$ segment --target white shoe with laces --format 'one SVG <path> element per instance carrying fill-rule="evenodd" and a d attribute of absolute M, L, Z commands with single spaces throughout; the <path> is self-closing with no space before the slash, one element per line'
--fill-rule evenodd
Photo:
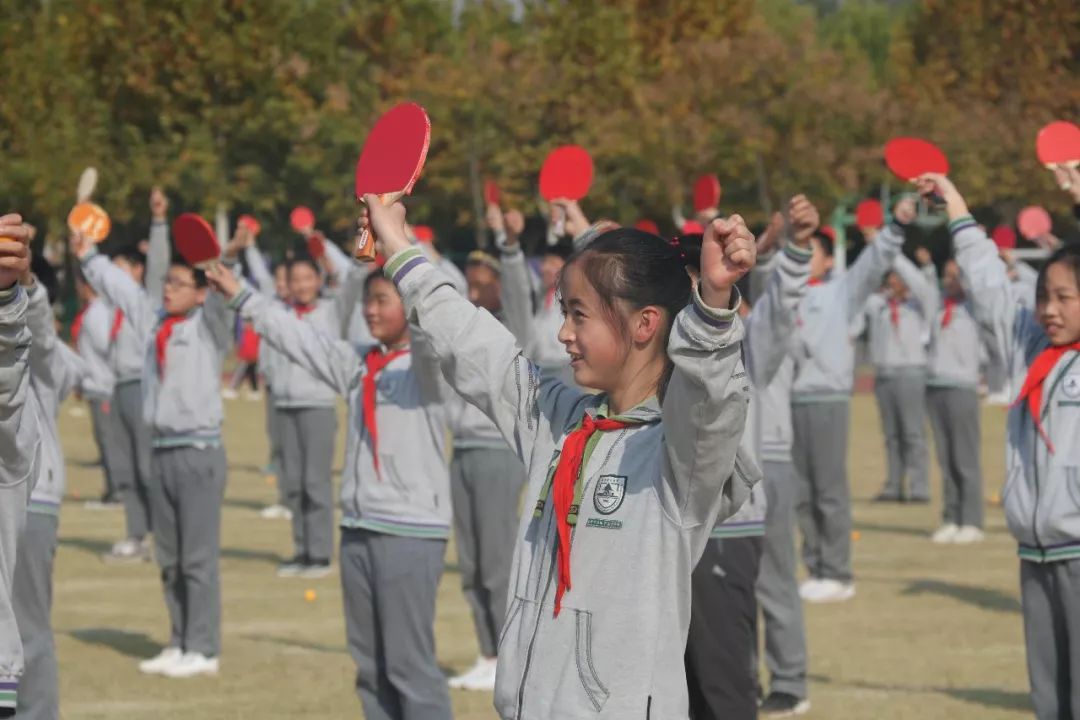
<path fill-rule="evenodd" d="M 448 684 L 451 689 L 471 690 L 475 691 L 494 690 L 495 673 L 497 664 L 496 658 L 487 658 L 480 656 L 469 670 L 449 680 Z"/>
<path fill-rule="evenodd" d="M 834 603 L 847 601 L 855 596 L 855 589 L 853 583 L 846 583 L 831 579 L 822 579 L 809 595 L 804 597 L 807 602 L 816 603 Z"/>
<path fill-rule="evenodd" d="M 957 534 L 960 529 L 955 523 L 946 523 L 936 530 L 931 537 L 931 542 L 938 544 L 947 544 L 955 541 Z"/>
<path fill-rule="evenodd" d="M 799 595 L 801 599 L 806 600 L 817 593 L 821 580 L 816 578 L 809 578 L 799 585 Z"/>
<path fill-rule="evenodd" d="M 199 653 L 190 652 L 183 654 L 179 660 L 166 667 L 162 674 L 170 678 L 187 678 L 202 675 L 217 675 L 219 671 L 219 661 L 217 657 L 209 658 Z"/>
<path fill-rule="evenodd" d="M 183 655 L 182 651 L 176 647 L 165 647 L 156 657 L 142 661 L 138 664 L 138 668 L 141 673 L 148 674 L 162 674 L 170 667 L 179 662 Z"/>
<path fill-rule="evenodd" d="M 973 526 L 961 526 L 957 532 L 953 540 L 954 544 L 969 544 L 982 542 L 986 536 L 980 528 Z"/>

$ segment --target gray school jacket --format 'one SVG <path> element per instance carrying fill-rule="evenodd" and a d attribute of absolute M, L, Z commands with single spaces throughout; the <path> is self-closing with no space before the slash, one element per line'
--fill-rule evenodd
<path fill-rule="evenodd" d="M 65 464 L 57 426 L 57 415 L 60 405 L 71 391 L 91 376 L 92 367 L 73 350 L 59 340 L 56 334 L 53 315 L 45 290 L 34 284 L 29 290 L 29 304 L 27 322 L 33 337 L 30 353 L 30 390 L 27 407 L 35 414 L 41 435 L 41 460 L 36 483 L 30 497 L 28 508 L 30 512 L 58 515 L 65 487 Z"/>
<path fill-rule="evenodd" d="M 302 364 L 292 361 L 286 353 L 280 353 L 279 361 L 273 370 L 274 383 L 273 390 L 275 406 L 279 408 L 334 408 L 336 395 L 334 388 L 308 370 Z M 316 308 L 302 317 L 302 321 L 314 327 L 320 332 L 336 339 L 341 339 L 344 334 L 336 300 L 327 298 L 321 298 L 316 301 Z M 295 317 L 300 317 L 294 309 L 290 308 L 290 313 Z"/>
<path fill-rule="evenodd" d="M 7 290 L 0 290 L 0 406 L 4 411 L 0 416 L 0 481 L 6 488 L 26 484 L 28 497 L 37 476 L 41 444 L 40 431 L 35 412 L 26 410 L 30 390 L 29 364 L 32 335 L 27 323 L 28 298 L 24 289 L 17 285 Z M 0 518 L 11 527 L 16 527 L 18 520 L 10 515 L 13 510 L 0 507 Z M 10 589 L 10 574 L 4 582 Z M 5 568 L 4 573 L 10 573 L 10 568 Z"/>
<path fill-rule="evenodd" d="M 142 318 L 129 318 L 126 314 L 115 339 L 110 337 L 109 352 L 109 362 L 117 385 L 141 380 L 145 359 L 145 329 Z M 170 261 L 169 253 L 168 224 L 162 221 L 154 221 L 151 225 L 149 236 L 149 246 L 145 271 L 146 289 L 139 288 L 146 297 L 145 303 L 161 302 L 164 278 Z M 113 316 L 109 315 L 109 326 L 110 333 L 113 326 Z M 115 314 L 115 304 L 111 309 Z"/>
<path fill-rule="evenodd" d="M 174 326 L 165 349 L 165 373 L 159 373 L 156 348 L 157 329 L 164 318 L 160 295 L 148 297 L 134 281 L 105 257 L 92 250 L 81 260 L 84 275 L 95 291 L 121 310 L 139 331 L 143 340 L 143 367 L 142 374 L 143 418 L 152 431 L 154 448 L 220 446 L 223 411 L 220 393 L 220 381 L 224 354 L 231 345 L 232 325 L 224 302 L 214 293 L 208 294 L 205 304 L 191 313 L 186 320 Z"/>
<path fill-rule="evenodd" d="M 115 377 L 109 364 L 110 334 L 115 311 L 101 298 L 96 298 L 89 303 L 83 314 L 82 326 L 76 342 L 78 355 L 89 367 L 92 371 L 82 380 L 81 389 L 85 398 L 89 400 L 106 401 L 112 397 L 115 385 Z"/>
<path fill-rule="evenodd" d="M 854 351 L 849 334 L 849 325 L 862 312 L 869 297 L 880 285 L 883 276 L 900 250 L 904 240 L 903 231 L 899 225 L 892 224 L 882 229 L 876 240 L 863 250 L 852 265 L 825 282 L 809 287 L 799 305 L 797 322 L 792 349 L 796 375 L 792 395 L 792 403 L 849 400 L 853 386 Z"/>
<path fill-rule="evenodd" d="M 1080 384 L 1080 352 L 1066 351 L 1043 382 L 1042 424 L 1054 448 L 1052 453 L 1038 433 L 1025 402 L 1010 408 L 1007 419 L 1006 480 L 1001 495 L 1008 527 L 1019 544 L 1019 556 L 1026 561 L 1045 562 L 1080 558 Z M 1006 359 L 1014 391 L 1021 388 L 1030 364 L 1050 342 L 1031 311 L 1018 304 L 1014 288 L 994 245 L 969 215 L 950 222 L 957 262 L 971 291 L 971 300 L 977 320 L 990 326 L 999 354 Z"/>
<path fill-rule="evenodd" d="M 366 349 L 359 350 L 347 341 L 333 337 L 245 287 L 230 303 L 247 319 L 266 342 L 348 400 L 348 428 L 341 494 L 343 528 L 360 528 L 391 535 L 446 539 L 449 535 L 451 508 L 448 467 L 446 461 L 446 416 L 443 400 L 447 390 L 441 382 L 437 361 L 418 331 L 413 331 L 410 352 L 391 361 L 377 377 L 376 417 L 378 433 L 378 472 L 362 410 Z"/>
<path fill-rule="evenodd" d="M 865 312 L 869 341 L 870 356 L 875 368 L 876 375 L 881 378 L 924 373 L 927 361 L 924 339 L 927 333 L 929 320 L 937 306 L 938 294 L 919 269 L 902 254 L 896 254 L 892 266 L 909 289 L 909 297 L 897 305 L 897 325 L 892 324 L 891 307 L 884 293 L 874 293 L 867 300 Z"/>
<path fill-rule="evenodd" d="M 502 719 L 537 720 L 555 718 L 687 718 L 688 702 L 683 660 L 690 616 L 690 577 L 714 526 L 744 503 L 757 477 L 735 476 L 736 456 L 745 425 L 749 388 L 741 357 L 742 324 L 734 311 L 707 309 L 698 297 L 676 317 L 667 350 L 675 366 L 662 404 L 653 397 L 625 414 L 642 425 L 601 435 L 584 463 L 571 560 L 572 588 L 563 599 L 561 615 L 554 617 L 556 524 L 547 491 L 567 432 L 579 424 L 584 414 L 605 415 L 606 397 L 586 394 L 545 376 L 523 356 L 512 334 L 489 314 L 470 305 L 418 251 L 410 248 L 393 255 L 383 271 L 399 286 L 410 319 L 429 337 L 448 383 L 491 418 L 530 471 L 526 507 L 538 510 L 522 514 L 510 581 L 509 607 L 499 642 L 495 705 Z"/>
<path fill-rule="evenodd" d="M 752 392 L 743 444 L 748 447 L 748 453 L 759 465 L 764 461 L 791 462 L 790 450 L 792 437 L 790 390 L 793 379 L 792 363 L 788 355 L 787 342 L 795 328 L 795 310 L 806 288 L 809 277 L 810 251 L 788 244 L 780 251 L 762 293 L 745 320 L 744 360 L 752 385 Z M 712 538 L 764 536 L 767 505 L 764 483 L 770 480 L 765 477 L 755 485 L 747 502 L 732 516 L 714 528 Z"/>
<path fill-rule="evenodd" d="M 928 370 L 927 383 L 929 387 L 974 389 L 978 387 L 988 333 L 982 331 L 975 319 L 970 302 L 966 299 L 953 305 L 948 325 L 944 325 L 945 311 L 945 299 L 937 283 L 937 276 L 933 264 L 921 269 L 936 296 L 935 310 L 930 323 L 930 341 L 928 347 Z"/>

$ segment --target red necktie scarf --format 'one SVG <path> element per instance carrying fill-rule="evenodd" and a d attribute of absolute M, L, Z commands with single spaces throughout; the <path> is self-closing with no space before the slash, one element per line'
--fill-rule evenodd
<path fill-rule="evenodd" d="M 955 299 L 946 297 L 944 301 L 944 311 L 941 320 L 941 326 L 943 329 L 949 326 L 953 317 L 955 307 L 958 303 Z"/>
<path fill-rule="evenodd" d="M 1014 405 L 1018 405 L 1026 399 L 1029 413 L 1039 434 L 1046 443 L 1050 452 L 1054 453 L 1054 448 L 1041 423 L 1042 398 L 1043 384 L 1046 378 L 1064 354 L 1070 351 L 1080 351 L 1080 341 L 1069 345 L 1053 346 L 1047 348 L 1040 353 L 1030 365 L 1022 387 Z"/>
<path fill-rule="evenodd" d="M 305 304 L 297 303 L 293 306 L 298 318 L 302 318 L 306 315 L 314 311 L 317 307 L 317 303 Z"/>
<path fill-rule="evenodd" d="M 115 312 L 112 326 L 110 330 L 110 343 L 115 342 L 121 331 L 124 320 L 124 314 L 118 307 Z"/>
<path fill-rule="evenodd" d="M 398 350 L 385 354 L 376 346 L 368 352 L 365 357 L 366 374 L 363 379 L 362 394 L 362 409 L 365 428 L 371 439 L 371 446 L 374 464 L 377 474 L 379 473 L 379 463 L 377 447 L 378 437 L 376 415 L 376 385 L 377 375 L 392 361 L 398 357 L 408 353 L 408 349 Z"/>
<path fill-rule="evenodd" d="M 158 328 L 155 339 L 156 351 L 156 356 L 158 368 L 159 378 L 163 378 L 165 370 L 166 356 L 166 350 L 168 342 L 175 326 L 187 319 L 187 315 L 171 315 L 164 318 L 161 322 Z"/>
<path fill-rule="evenodd" d="M 596 431 L 606 432 L 630 427 L 641 423 L 604 418 L 597 419 L 585 413 L 581 426 L 569 433 L 566 437 L 552 483 L 553 510 L 556 518 L 558 539 L 557 559 L 558 581 L 555 599 L 555 617 L 560 613 L 563 594 L 571 588 L 570 557 L 570 527 L 568 518 L 575 494 L 575 486 L 581 476 L 583 458 L 587 442 Z"/>
<path fill-rule="evenodd" d="M 890 314 L 890 321 L 895 330 L 899 328 L 899 313 L 900 301 L 894 298 L 890 298 L 888 301 Z"/>

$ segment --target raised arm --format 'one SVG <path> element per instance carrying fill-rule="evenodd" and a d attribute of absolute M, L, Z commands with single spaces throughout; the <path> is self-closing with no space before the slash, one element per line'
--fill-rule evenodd
<path fill-rule="evenodd" d="M 228 297 L 228 305 L 239 312 L 242 317 L 250 322 L 263 341 L 345 396 L 359 375 L 361 367 L 361 358 L 351 344 L 346 341 L 329 337 L 312 324 L 303 321 L 274 302 L 253 291 L 250 286 L 237 280 L 228 269 L 220 266 L 209 273 L 212 285 L 220 293 L 219 300 Z"/>
<path fill-rule="evenodd" d="M 663 398 L 664 433 L 669 471 L 668 479 L 680 511 L 680 523 L 689 528 L 722 520 L 734 513 L 747 498 L 755 479 L 733 477 L 736 454 L 745 428 L 750 390 L 742 360 L 741 345 L 744 330 L 736 312 L 741 299 L 734 283 L 754 265 L 754 240 L 739 215 L 723 220 L 714 220 L 706 229 L 702 247 L 701 278 L 694 290 L 692 304 L 677 315 L 669 340 L 668 353 L 675 367 Z"/>
<path fill-rule="evenodd" d="M 147 297 L 142 288 L 126 273 L 116 266 L 91 243 L 77 233 L 72 239 L 72 249 L 81 262 L 84 276 L 93 289 L 111 305 L 119 309 L 131 324 L 140 338 L 147 338 L 152 331 L 157 319 L 156 307 Z"/>
<path fill-rule="evenodd" d="M 21 216 L 12 214 L 0 217 L 0 234 L 5 240 L 0 241 L 0 459 L 0 484 L 10 486 L 25 482 L 32 474 L 37 459 L 38 432 L 33 413 L 23 413 L 29 390 L 29 376 L 28 367 L 32 338 L 27 322 L 28 297 L 17 281 L 29 268 L 29 231 L 23 228 Z"/>
<path fill-rule="evenodd" d="M 893 263 L 893 267 L 910 291 L 917 304 L 924 321 L 929 322 L 937 312 L 940 300 L 937 284 L 928 282 L 923 272 L 914 263 L 901 253 L 898 253 Z"/>
<path fill-rule="evenodd" d="M 848 310 L 848 318 L 852 321 L 858 314 L 863 313 L 868 297 L 880 287 L 883 276 L 891 267 L 895 258 L 900 252 L 904 242 L 904 226 L 914 219 L 915 213 L 914 199 L 906 197 L 900 200 L 894 209 L 894 222 L 884 227 L 874 240 L 865 247 L 857 259 L 846 271 Z"/>
<path fill-rule="evenodd" d="M 351 258 L 333 241 L 325 237 L 323 241 L 325 256 L 338 282 L 343 283 L 355 271 L 367 266 L 367 263 L 362 264 L 358 263 Z"/>
<path fill-rule="evenodd" d="M 265 259 L 256 245 L 250 244 L 244 248 L 245 260 L 259 293 L 269 298 L 275 297 L 277 292 L 274 277 L 268 268 Z"/>
<path fill-rule="evenodd" d="M 748 372 L 755 386 L 763 390 L 772 380 L 788 352 L 788 340 L 794 335 L 795 327 L 796 309 L 808 286 L 811 251 L 788 242 L 783 249 L 774 255 L 774 267 L 760 296 L 745 321 Z"/>
<path fill-rule="evenodd" d="M 153 188 L 150 203 L 152 219 L 150 230 L 145 279 L 146 290 L 155 308 L 160 307 L 163 301 L 164 284 L 171 259 L 171 251 L 167 215 L 169 203 L 161 188 Z"/>
<path fill-rule="evenodd" d="M 30 359 L 30 368 L 32 376 L 40 383 L 49 386 L 57 385 L 58 379 L 54 375 L 55 366 L 53 360 L 57 346 L 60 344 L 55 330 L 53 313 L 48 301 L 47 293 L 28 272 L 21 283 L 28 297 L 27 324 L 32 336 Z"/>
<path fill-rule="evenodd" d="M 518 239 L 525 222 L 519 213 L 512 211 L 504 218 L 498 206 L 489 207 L 488 224 L 494 232 L 502 266 L 501 277 L 501 301 L 506 325 L 517 341 L 519 346 L 527 351 L 535 342 L 535 331 L 533 309 L 533 296 L 529 269 Z"/>

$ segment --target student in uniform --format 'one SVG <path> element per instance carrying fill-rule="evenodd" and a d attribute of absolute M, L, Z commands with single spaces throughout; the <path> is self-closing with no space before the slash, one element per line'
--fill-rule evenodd
<path fill-rule="evenodd" d="M 30 350 L 30 389 L 26 407 L 36 416 L 43 442 L 37 481 L 30 497 L 23 539 L 19 547 L 14 579 L 14 610 L 24 651 L 26 669 L 18 697 L 18 717 L 27 720 L 52 720 L 59 717 L 58 674 L 51 619 L 53 562 L 57 547 L 59 512 L 65 486 L 65 468 L 57 425 L 59 406 L 72 389 L 88 382 L 104 382 L 94 374 L 110 375 L 104 362 L 94 367 L 57 338 L 54 318 L 46 290 L 29 271 L 20 279 L 29 299 L 27 322 L 33 338 Z"/>
<path fill-rule="evenodd" d="M 871 359 L 875 369 L 875 391 L 885 442 L 887 477 L 883 488 L 876 499 L 880 502 L 929 502 L 928 452 L 924 429 L 926 414 L 925 388 L 927 359 L 924 342 L 931 314 L 936 310 L 937 293 L 918 268 L 902 254 L 897 254 L 881 291 L 871 295 L 866 304 L 865 315 Z M 908 480 L 907 493 L 904 488 L 904 477 Z"/>
<path fill-rule="evenodd" d="M 785 586 L 789 613 L 796 613 L 801 626 L 801 611 L 795 577 L 794 549 L 791 541 L 794 518 L 790 491 L 794 489 L 789 456 L 786 474 L 768 475 L 753 490 L 750 498 L 736 514 L 716 526 L 692 577 L 692 611 L 686 656 L 691 715 L 696 720 L 751 720 L 758 716 L 757 649 L 757 607 L 755 587 L 759 582 L 763 544 L 768 541 L 766 527 L 771 498 L 784 494 L 788 526 L 781 533 L 788 540 Z M 809 277 L 810 238 L 819 223 L 816 209 L 801 195 L 791 200 L 789 215 L 795 236 L 778 252 L 762 295 L 743 318 L 746 329 L 744 359 L 754 389 L 743 443 L 756 462 L 776 472 L 778 463 L 764 459 L 775 456 L 777 434 L 774 427 L 790 416 L 791 362 L 787 355 L 786 341 L 794 329 L 795 310 Z M 804 676 L 801 690 L 790 686 L 786 699 L 780 692 L 772 692 L 761 711 L 770 717 L 779 712 L 807 711 Z M 701 235 L 680 237 L 679 245 L 695 278 L 699 271 Z M 773 595 L 779 595 L 778 579 L 770 578 Z M 766 623 L 773 616 L 776 604 L 767 606 Z M 788 487 L 769 489 L 773 482 L 785 483 Z M 766 636 L 773 641 L 775 632 Z"/>
<path fill-rule="evenodd" d="M 143 414 L 152 432 L 151 481 L 150 490 L 156 560 L 159 564 L 170 621 L 170 641 L 160 654 L 139 664 L 140 672 L 178 678 L 219 672 L 221 597 L 219 565 L 221 512 L 227 467 L 221 432 L 223 417 L 220 382 L 223 357 L 231 343 L 231 322 L 225 306 L 216 295 L 208 296 L 205 274 L 176 259 L 165 270 L 163 277 L 155 279 L 156 263 L 150 262 L 148 286 L 163 287 L 162 296 L 147 296 L 133 279 L 97 252 L 93 244 L 79 233 L 72 238 L 72 251 L 80 261 L 86 279 L 143 333 L 144 363 L 142 374 Z M 149 255 L 169 257 L 168 229 L 162 218 L 151 231 Z"/>
<path fill-rule="evenodd" d="M 7 629 L 0 633 L 0 718 L 14 717 L 18 701 L 18 686 L 24 670 L 23 651 L 13 607 L 14 571 L 26 521 L 28 500 L 36 480 L 41 459 L 41 438 L 36 413 L 29 409 L 30 377 L 28 364 L 32 338 L 27 323 L 28 296 L 18 281 L 30 267 L 29 246 L 31 231 L 18 214 L 0 215 L 0 406 L 5 410 L 0 419 L 0 510 L 0 627 Z"/>
<path fill-rule="evenodd" d="M 1056 720 L 1080 716 L 1080 566 L 1080 493 L 1077 489 L 1077 469 L 1080 465 L 1080 306 L 1080 248 L 1066 246 L 1051 254 L 1038 277 L 1036 311 L 1018 306 L 1013 287 L 992 243 L 973 221 L 963 198 L 947 177 L 930 173 L 919 178 L 920 192 L 937 194 L 944 198 L 958 265 L 965 279 L 976 321 L 991 328 L 1002 357 L 1008 358 L 1010 375 L 1019 391 L 1007 419 L 1007 467 L 1002 499 L 1008 528 L 1019 543 L 1021 596 L 1032 703 L 1038 720 Z"/>
<path fill-rule="evenodd" d="M 254 326 L 266 343 L 347 398 L 349 425 L 341 496 L 342 508 L 340 559 L 348 646 L 356 665 L 356 689 L 366 717 L 411 720 L 415 718 L 447 719 L 452 717 L 447 684 L 436 660 L 433 624 L 437 586 L 442 573 L 450 523 L 449 475 L 445 460 L 447 419 L 443 400 L 448 389 L 441 383 L 436 359 L 421 335 L 408 327 L 401 299 L 392 283 L 380 274 L 357 274 L 346 281 L 364 287 L 364 310 L 368 326 L 379 343 L 360 350 L 253 292 L 222 268 L 210 274 L 215 287 Z"/>
<path fill-rule="evenodd" d="M 524 359 L 512 334 L 490 315 L 462 299 L 405 236 L 403 206 L 383 207 L 370 195 L 366 198 L 371 220 L 389 258 L 384 270 L 402 292 L 408 318 L 428 336 L 450 386 L 489 415 L 529 469 L 529 488 L 511 575 L 509 607 L 500 642 L 495 704 L 500 717 L 521 720 L 558 717 L 687 717 L 688 705 L 683 659 L 690 613 L 690 576 L 714 525 L 744 503 L 756 478 L 733 477 L 736 453 L 745 424 L 748 389 L 740 355 L 742 325 L 736 314 L 740 296 L 733 283 L 754 265 L 754 239 L 738 216 L 711 225 L 704 240 L 700 289 L 693 292 L 679 252 L 657 236 L 628 228 L 603 233 L 563 268 L 560 296 L 567 315 L 561 333 L 578 385 L 600 389 L 594 396 L 542 376 L 536 366 Z"/>
<path fill-rule="evenodd" d="M 791 349 L 796 373 L 792 390 L 793 458 L 801 484 L 797 514 L 803 537 L 803 558 L 810 576 L 800 587 L 800 596 L 809 602 L 832 602 L 849 600 L 855 593 L 851 563 L 851 505 L 847 466 L 850 398 L 853 386 L 854 352 L 849 333 L 852 322 L 861 315 L 867 301 L 900 250 L 904 238 L 902 225 L 915 217 L 914 201 L 905 197 L 894 208 L 895 223 L 882 230 L 846 271 L 833 273 L 833 240 L 821 231 L 812 240 L 811 280 L 800 305 Z"/>
<path fill-rule="evenodd" d="M 943 265 L 940 292 L 938 288 L 936 271 L 928 251 L 921 247 L 915 255 L 932 289 L 940 299 L 935 302 L 931 318 L 928 352 L 927 406 L 942 478 L 944 505 L 942 525 L 932 534 L 932 542 L 965 544 L 982 541 L 983 537 L 983 480 L 981 470 L 980 406 L 978 388 L 984 338 L 992 340 L 980 329 L 967 296 L 957 261 L 951 258 Z"/>

